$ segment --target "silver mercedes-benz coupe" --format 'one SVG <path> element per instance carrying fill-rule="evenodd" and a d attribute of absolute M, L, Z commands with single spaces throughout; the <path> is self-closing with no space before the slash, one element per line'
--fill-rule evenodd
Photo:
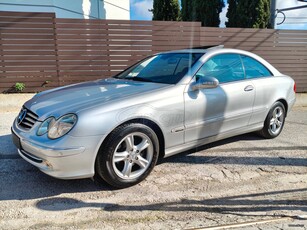
<path fill-rule="evenodd" d="M 105 181 L 111 185 L 120 188 L 131 186 L 145 179 L 152 170 L 159 158 L 169 156 L 214 141 L 245 133 L 256 131 L 267 139 L 277 137 L 282 131 L 287 114 L 291 109 L 295 101 L 295 83 L 292 78 L 284 75 L 259 56 L 246 51 L 216 47 L 207 49 L 192 49 L 166 52 L 150 56 L 111 78 L 66 86 L 38 93 L 24 104 L 12 127 L 13 140 L 21 157 L 49 175 L 58 178 L 66 179 L 94 177 Z"/>

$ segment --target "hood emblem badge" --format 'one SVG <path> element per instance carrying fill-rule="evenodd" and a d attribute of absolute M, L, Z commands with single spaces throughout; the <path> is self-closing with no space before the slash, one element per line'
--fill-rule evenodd
<path fill-rule="evenodd" d="M 27 110 L 26 109 L 22 109 L 18 116 L 18 117 L 17 121 L 18 125 L 22 122 L 25 117 L 27 113 Z"/>

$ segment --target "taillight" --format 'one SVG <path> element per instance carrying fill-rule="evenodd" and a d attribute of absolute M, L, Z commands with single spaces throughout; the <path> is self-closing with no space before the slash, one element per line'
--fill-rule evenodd
<path fill-rule="evenodd" d="M 296 94 L 296 82 L 294 82 L 294 86 L 293 89 Z"/>

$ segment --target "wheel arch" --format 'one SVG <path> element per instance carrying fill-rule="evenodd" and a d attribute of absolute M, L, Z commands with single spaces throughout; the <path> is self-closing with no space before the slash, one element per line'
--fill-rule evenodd
<path fill-rule="evenodd" d="M 280 99 L 276 101 L 279 102 L 280 102 L 284 105 L 285 109 L 285 117 L 287 117 L 288 109 L 288 104 L 286 100 L 284 99 Z"/>
<path fill-rule="evenodd" d="M 123 125 L 131 123 L 137 123 L 145 125 L 151 128 L 156 134 L 158 138 L 159 144 L 159 158 L 163 158 L 165 154 L 165 140 L 163 132 L 159 125 L 155 122 L 149 119 L 145 118 L 134 118 L 121 123 L 112 129 L 107 135 L 102 142 L 99 148 L 98 153 L 102 147 L 109 137 L 114 130 Z"/>

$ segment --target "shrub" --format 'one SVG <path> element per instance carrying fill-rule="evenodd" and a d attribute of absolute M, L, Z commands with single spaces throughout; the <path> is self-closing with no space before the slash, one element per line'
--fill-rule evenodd
<path fill-rule="evenodd" d="M 16 83 L 15 84 L 15 90 L 18 92 L 22 92 L 25 88 L 25 84 L 24 83 L 20 83 L 18 82 Z"/>

